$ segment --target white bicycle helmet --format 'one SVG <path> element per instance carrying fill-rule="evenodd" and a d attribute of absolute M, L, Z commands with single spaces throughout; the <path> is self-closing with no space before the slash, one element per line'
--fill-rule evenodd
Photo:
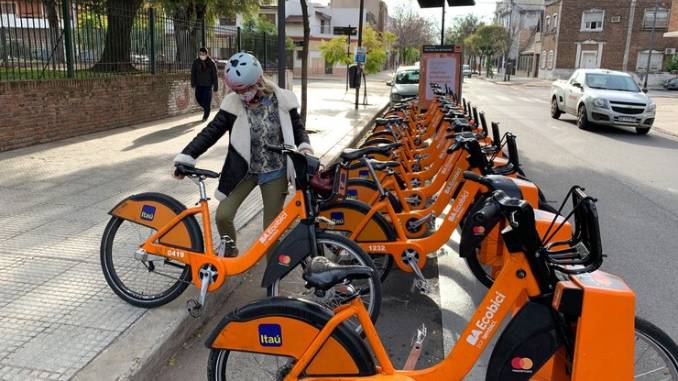
<path fill-rule="evenodd" d="M 263 75 L 263 70 L 257 58 L 248 53 L 240 52 L 232 56 L 229 60 L 225 70 L 225 79 L 227 86 L 233 90 L 240 90 L 245 89 L 257 83 Z"/>

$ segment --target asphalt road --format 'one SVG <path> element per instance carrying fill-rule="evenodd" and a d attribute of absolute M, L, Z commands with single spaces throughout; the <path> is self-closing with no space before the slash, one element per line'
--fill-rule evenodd
<path fill-rule="evenodd" d="M 541 187 L 549 200 L 560 202 L 571 185 L 583 185 L 589 194 L 597 198 L 604 253 L 608 255 L 601 269 L 621 276 L 637 294 L 636 315 L 648 318 L 670 334 L 674 339 L 678 339 L 678 276 L 677 247 L 678 229 L 678 138 L 654 131 L 646 136 L 636 135 L 633 131 L 613 128 L 599 128 L 593 131 L 583 131 L 576 128 L 574 116 L 563 115 L 560 120 L 551 120 L 549 112 L 549 88 L 534 88 L 499 85 L 476 79 L 465 81 L 464 96 L 486 113 L 488 120 L 499 121 L 503 131 L 510 131 L 518 136 L 518 145 L 527 175 Z"/>

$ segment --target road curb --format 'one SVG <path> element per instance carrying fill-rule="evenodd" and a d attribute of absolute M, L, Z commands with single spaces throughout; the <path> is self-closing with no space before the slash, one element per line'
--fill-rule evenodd
<path fill-rule="evenodd" d="M 156 373 L 173 354 L 177 352 L 178 348 L 196 332 L 213 321 L 220 310 L 219 306 L 226 304 L 230 296 L 234 293 L 247 277 L 253 275 L 248 272 L 242 275 L 229 278 L 226 289 L 210 295 L 205 315 L 197 319 L 192 318 L 186 311 L 185 305 L 186 297 L 195 298 L 199 291 L 191 286 L 182 297 L 160 308 L 149 310 L 145 313 L 104 350 L 97 355 L 89 364 L 74 375 L 73 381 L 101 379 L 104 374 L 106 379 L 137 381 L 153 379 Z M 374 123 L 375 119 L 382 115 L 388 107 L 387 103 L 374 114 L 361 120 L 355 131 L 350 131 L 334 146 L 353 147 Z M 339 157 L 341 149 L 335 150 L 331 149 L 320 157 L 324 164 L 335 162 Z M 251 224 L 251 219 L 238 232 L 239 234 Z"/>

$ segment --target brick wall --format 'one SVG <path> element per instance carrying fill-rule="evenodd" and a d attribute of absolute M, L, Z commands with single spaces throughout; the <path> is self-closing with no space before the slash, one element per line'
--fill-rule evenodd
<path fill-rule="evenodd" d="M 18 148 L 151 121 L 201 110 L 195 101 L 193 90 L 190 86 L 190 78 L 184 74 L 168 74 L 164 75 L 144 75 L 122 76 L 84 80 L 65 80 L 0 82 L 0 152 Z M 220 89 L 213 97 L 213 108 L 217 108 L 227 91 L 220 77 Z M 292 82 L 289 73 L 287 83 Z"/>

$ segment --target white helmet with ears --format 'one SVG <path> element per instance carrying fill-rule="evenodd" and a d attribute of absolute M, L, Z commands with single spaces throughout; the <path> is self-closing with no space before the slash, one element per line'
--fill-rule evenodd
<path fill-rule="evenodd" d="M 241 90 L 249 87 L 257 83 L 263 75 L 263 71 L 261 65 L 256 57 L 248 53 L 242 52 L 233 55 L 229 60 L 225 70 L 225 79 L 227 86 L 233 90 Z"/>

